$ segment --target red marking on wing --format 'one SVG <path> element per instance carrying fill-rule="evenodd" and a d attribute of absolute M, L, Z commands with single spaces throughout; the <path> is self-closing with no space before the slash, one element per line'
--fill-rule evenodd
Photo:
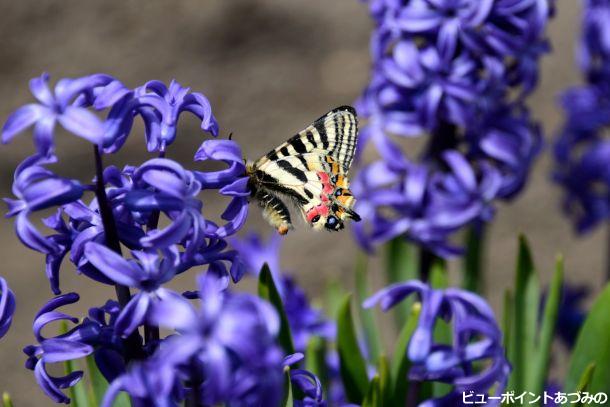
<path fill-rule="evenodd" d="M 318 177 L 322 183 L 323 187 L 323 195 L 329 195 L 333 193 L 334 191 L 334 187 L 331 182 L 330 177 L 327 173 L 323 172 L 317 172 Z M 325 199 L 321 197 L 323 200 Z"/>
<path fill-rule="evenodd" d="M 313 218 L 317 215 L 323 216 L 327 216 L 329 212 L 329 207 L 323 204 L 320 204 L 315 207 L 311 209 L 306 213 L 306 217 L 308 222 L 311 222 Z"/>

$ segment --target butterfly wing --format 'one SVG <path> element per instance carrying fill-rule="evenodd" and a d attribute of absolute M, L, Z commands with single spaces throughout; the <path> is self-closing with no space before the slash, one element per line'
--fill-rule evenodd
<path fill-rule="evenodd" d="M 355 108 L 349 106 L 343 106 L 334 109 L 318 119 L 312 124 L 295 135 L 281 145 L 264 156 L 255 163 L 256 168 L 262 168 L 268 161 L 275 161 L 286 157 L 313 154 L 319 156 L 330 156 L 341 165 L 346 174 L 349 170 L 356 148 L 358 127 Z"/>
<path fill-rule="evenodd" d="M 349 190 L 349 180 L 347 176 L 354 154 L 357 140 L 357 121 L 354 108 L 344 106 L 331 111 L 275 149 L 254 163 L 251 176 L 255 186 L 290 197 L 300 209 L 305 220 L 316 229 L 338 230 L 343 228 L 344 221 L 349 218 L 359 221 L 359 217 L 352 209 L 355 201 Z"/>

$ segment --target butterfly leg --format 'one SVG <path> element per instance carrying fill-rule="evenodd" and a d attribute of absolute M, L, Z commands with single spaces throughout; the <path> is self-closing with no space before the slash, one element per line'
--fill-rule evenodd
<path fill-rule="evenodd" d="M 264 190 L 260 190 L 254 195 L 259 204 L 263 209 L 263 217 L 268 221 L 270 225 L 277 229 L 278 233 L 285 235 L 289 230 L 293 229 L 293 227 L 288 209 L 284 203 L 276 196 Z"/>

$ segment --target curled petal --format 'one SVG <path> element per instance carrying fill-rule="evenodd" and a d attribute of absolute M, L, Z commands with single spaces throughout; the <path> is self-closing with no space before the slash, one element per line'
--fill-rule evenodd
<path fill-rule="evenodd" d="M 22 243 L 26 246 L 42 253 L 53 253 L 58 251 L 59 247 L 50 239 L 42 235 L 29 220 L 27 211 L 22 211 L 17 217 L 15 223 L 15 232 Z"/>
<path fill-rule="evenodd" d="M 151 302 L 150 298 L 146 293 L 140 292 L 134 296 L 121 312 L 115 324 L 115 328 L 118 335 L 125 337 L 129 335 L 138 327 L 144 324 L 145 322 L 150 303 Z"/>
<path fill-rule="evenodd" d="M 0 338 L 2 338 L 7 332 L 10 327 L 15 309 L 15 298 L 13 293 L 8 286 L 4 278 L 0 277 Z"/>
<path fill-rule="evenodd" d="M 137 286 L 140 280 L 145 277 L 140 269 L 136 264 L 129 262 L 115 252 L 100 244 L 93 242 L 88 242 L 85 247 L 85 256 L 95 267 L 116 283 L 132 287 Z"/>
<path fill-rule="evenodd" d="M 62 389 L 74 386 L 83 376 L 83 371 L 75 371 L 63 377 L 51 377 L 46 371 L 44 362 L 39 361 L 34 368 L 34 373 L 38 383 L 47 396 L 57 403 L 69 404 L 71 400 L 60 391 Z"/>
<path fill-rule="evenodd" d="M 46 363 L 50 363 L 59 362 L 81 358 L 93 353 L 93 348 L 89 345 L 69 340 L 59 339 L 48 339 L 43 341 L 41 345 L 44 353 L 42 359 Z"/>

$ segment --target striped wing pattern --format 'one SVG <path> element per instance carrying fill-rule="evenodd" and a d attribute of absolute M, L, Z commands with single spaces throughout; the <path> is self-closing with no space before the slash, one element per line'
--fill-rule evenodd
<path fill-rule="evenodd" d="M 281 233 L 286 233 L 292 226 L 281 213 L 287 213 L 286 205 L 280 206 L 275 200 L 274 205 L 262 204 L 270 198 L 261 199 L 259 190 L 268 193 L 289 196 L 300 209 L 305 220 L 316 229 L 338 230 L 343 228 L 343 222 L 348 218 L 359 220 L 358 216 L 352 209 L 355 201 L 349 190 L 349 181 L 347 176 L 355 151 L 357 139 L 357 121 L 355 110 L 347 105 L 332 110 L 328 113 L 278 147 L 261 158 L 248 168 L 255 197 L 263 207 L 265 216 Z"/>

